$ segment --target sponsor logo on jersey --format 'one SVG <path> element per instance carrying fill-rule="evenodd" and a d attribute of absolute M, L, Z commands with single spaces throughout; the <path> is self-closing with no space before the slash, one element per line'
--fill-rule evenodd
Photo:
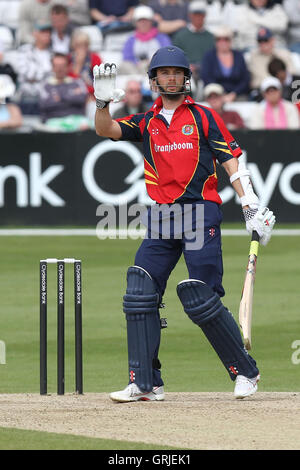
<path fill-rule="evenodd" d="M 234 150 L 238 148 L 239 148 L 239 146 L 235 140 L 229 143 L 229 144 L 232 150 Z"/>
<path fill-rule="evenodd" d="M 169 153 L 176 150 L 190 150 L 194 148 L 192 143 L 188 142 L 178 143 L 172 142 L 174 143 L 169 143 L 165 145 L 159 145 L 155 144 L 154 147 L 155 152 L 160 152 L 160 153 L 164 152 L 168 152 Z"/>

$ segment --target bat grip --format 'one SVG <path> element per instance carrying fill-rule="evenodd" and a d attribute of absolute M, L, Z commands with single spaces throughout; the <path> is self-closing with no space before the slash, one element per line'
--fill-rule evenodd
<path fill-rule="evenodd" d="M 257 232 L 257 231 L 254 230 L 252 233 L 252 236 L 251 241 L 255 241 L 259 242 L 260 237 L 259 236 Z"/>

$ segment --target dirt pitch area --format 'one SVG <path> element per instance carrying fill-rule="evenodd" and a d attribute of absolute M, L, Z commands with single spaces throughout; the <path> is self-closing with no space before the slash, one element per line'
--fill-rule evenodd
<path fill-rule="evenodd" d="M 122 404 L 111 402 L 107 394 L 88 393 L 81 396 L 69 394 L 59 397 L 55 395 L 41 396 L 37 394 L 0 394 L 0 427 L 6 427 L 86 436 L 140 442 L 163 446 L 172 446 L 176 448 L 205 450 L 238 449 L 300 449 L 300 393 L 278 393 L 258 392 L 255 396 L 242 400 L 236 400 L 231 393 L 166 393 L 165 402 L 143 402 Z"/>

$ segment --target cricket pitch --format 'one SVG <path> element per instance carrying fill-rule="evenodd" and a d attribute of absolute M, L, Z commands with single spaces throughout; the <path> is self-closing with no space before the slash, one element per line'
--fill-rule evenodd
<path fill-rule="evenodd" d="M 42 396 L 35 394 L 0 394 L 0 427 L 14 428 L 85 436 L 89 437 L 111 439 L 169 446 L 179 449 L 221 450 L 270 449 L 300 450 L 300 392 L 259 392 L 252 397 L 242 400 L 235 400 L 232 393 L 221 393 L 166 393 L 166 399 L 162 402 L 140 402 L 119 404 L 111 401 L 107 393 L 87 393 L 83 395 L 67 394 L 63 396 L 52 395 Z"/>

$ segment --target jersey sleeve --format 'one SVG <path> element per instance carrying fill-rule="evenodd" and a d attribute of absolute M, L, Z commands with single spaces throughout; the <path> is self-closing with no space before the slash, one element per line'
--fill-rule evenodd
<path fill-rule="evenodd" d="M 214 111 L 212 109 L 209 117 L 208 128 L 208 133 L 207 137 L 209 146 L 210 146 L 211 150 L 219 162 L 221 164 L 233 158 L 237 158 L 242 155 L 242 151 L 238 144 L 230 133 L 221 117 Z"/>
<path fill-rule="evenodd" d="M 142 126 L 142 123 L 144 119 L 144 113 L 132 115 L 116 119 L 120 126 L 122 133 L 122 137 L 118 140 L 135 141 L 137 142 L 142 141 L 142 134 L 141 130 Z"/>

